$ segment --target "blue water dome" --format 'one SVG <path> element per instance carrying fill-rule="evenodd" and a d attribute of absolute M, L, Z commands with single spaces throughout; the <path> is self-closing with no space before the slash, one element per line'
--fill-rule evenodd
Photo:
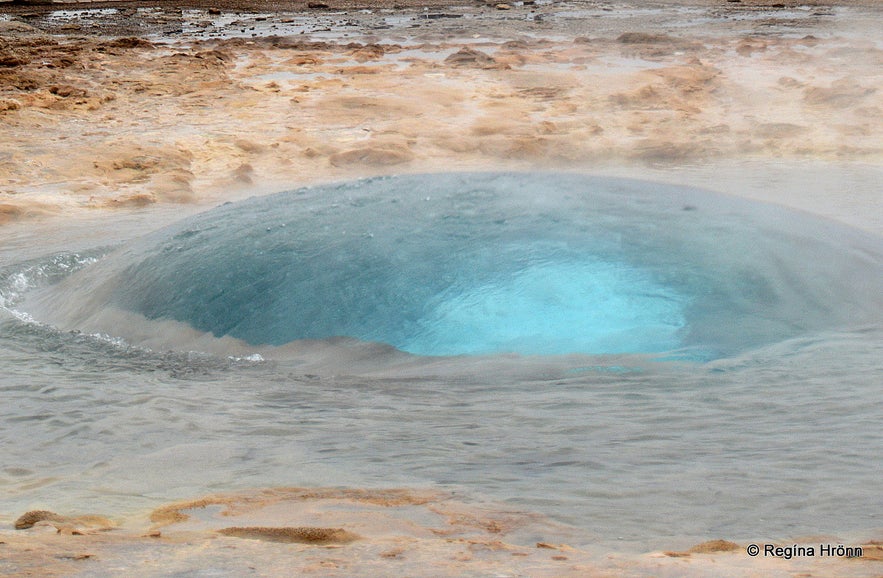
<path fill-rule="evenodd" d="M 115 335 L 138 335 L 154 344 L 151 321 L 184 323 L 201 335 L 235 338 L 251 346 L 279 346 L 309 340 L 377 342 L 420 356 L 490 355 L 643 354 L 704 360 L 724 356 L 816 331 L 872 322 L 882 316 L 880 239 L 804 213 L 685 187 L 644 181 L 555 173 L 451 173 L 376 178 L 305 188 L 223 205 L 132 242 L 93 266 L 48 290 L 36 308 L 62 326 Z M 131 313 L 137 327 L 127 328 L 119 316 L 101 317 L 106 309 Z"/>

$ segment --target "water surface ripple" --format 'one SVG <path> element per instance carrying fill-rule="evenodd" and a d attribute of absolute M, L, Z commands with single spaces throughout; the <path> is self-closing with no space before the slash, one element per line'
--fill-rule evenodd
<path fill-rule="evenodd" d="M 5 521 L 34 508 L 127 515 L 173 500 L 221 490 L 270 486 L 441 487 L 547 515 L 582 529 L 584 542 L 642 550 L 717 537 L 738 540 L 846 533 L 879 527 L 883 501 L 879 490 L 883 408 L 878 402 L 883 333 L 869 293 L 881 270 L 880 241 L 800 214 L 649 184 L 655 193 L 628 195 L 635 210 L 660 215 L 654 195 L 665 194 L 663 220 L 636 220 L 683 249 L 687 234 L 703 233 L 686 249 L 709 263 L 723 261 L 712 277 L 777 280 L 766 287 L 790 330 L 771 339 L 767 328 L 744 330 L 736 340 L 717 339 L 737 316 L 727 315 L 721 331 L 700 330 L 701 342 L 714 341 L 716 354 L 700 359 L 664 361 L 658 354 L 613 353 L 542 356 L 495 355 L 423 357 L 331 339 L 261 350 L 261 357 L 233 347 L 227 355 L 186 348 L 146 348 L 88 326 L 98 308 L 89 302 L 82 327 L 54 328 L 15 312 L 23 310 L 40 320 L 43 310 L 26 308 L 30 295 L 41 294 L 33 303 L 46 303 L 50 296 L 89 295 L 74 279 L 93 269 L 98 287 L 113 288 L 117 272 L 157 257 L 154 249 L 181 232 L 206 224 L 198 219 L 127 245 L 94 264 L 107 250 L 54 256 L 4 267 L 0 274 L 0 367 L 0 448 L 0 515 Z M 677 252 L 668 246 L 641 262 L 639 250 L 624 252 L 657 282 L 691 298 L 683 313 L 695 337 L 696 302 L 695 288 L 652 264 Z M 308 210 L 329 200 L 311 189 L 290 200 Z M 706 215 L 716 226 L 671 230 L 665 219 L 702 221 Z M 727 235 L 722 224 L 754 232 L 744 245 Z M 859 263 L 866 268 L 862 277 L 837 277 Z M 833 298 L 856 278 L 866 285 Z M 803 318 L 790 308 L 816 302 Z M 550 211 L 560 199 L 537 198 Z M 591 231 L 611 213 L 592 216 Z M 355 196 L 354 185 L 341 185 L 342 194 Z M 349 225 L 361 239 L 365 223 Z M 640 185 L 618 182 L 619 191 Z"/>

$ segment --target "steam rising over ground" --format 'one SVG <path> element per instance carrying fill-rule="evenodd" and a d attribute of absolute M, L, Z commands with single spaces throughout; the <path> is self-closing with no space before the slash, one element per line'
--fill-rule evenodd
<path fill-rule="evenodd" d="M 239 29 L 203 11 L 162 14 L 183 32 L 170 36 L 141 12 L 116 14 L 116 24 L 144 20 L 147 34 L 139 39 L 87 35 L 89 19 L 71 31 L 71 21 L 47 15 L 0 22 L 7 31 L 0 40 L 0 215 L 7 221 L 27 214 L 216 200 L 253 187 L 282 188 L 291 184 L 392 172 L 426 172 L 439 169 L 560 167 L 580 169 L 764 158 L 879 163 L 881 156 L 880 66 L 883 48 L 868 28 L 876 13 L 869 8 L 820 7 L 756 10 L 741 8 L 622 6 L 610 11 L 592 4 L 520 6 L 510 11 L 454 8 L 437 12 L 380 10 L 317 15 L 314 21 L 299 15 L 243 16 Z M 63 35 L 44 35 L 31 24 Z M 141 32 L 131 25 L 116 33 Z"/>

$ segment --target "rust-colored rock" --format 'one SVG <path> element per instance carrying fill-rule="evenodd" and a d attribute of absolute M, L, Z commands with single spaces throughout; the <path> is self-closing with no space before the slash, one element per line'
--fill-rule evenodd
<path fill-rule="evenodd" d="M 358 536 L 342 528 L 300 527 L 231 527 L 218 530 L 221 534 L 232 537 L 252 539 L 274 542 L 313 544 L 319 545 L 332 544 L 344 544 L 357 540 Z"/>

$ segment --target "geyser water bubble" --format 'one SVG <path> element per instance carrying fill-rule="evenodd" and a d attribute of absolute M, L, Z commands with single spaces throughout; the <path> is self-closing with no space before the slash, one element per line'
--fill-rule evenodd
<path fill-rule="evenodd" d="M 474 287 L 453 286 L 430 300 L 424 314 L 398 346 L 408 352 L 427 355 L 454 354 L 475 354 L 508 351 L 538 354 L 652 352 L 671 350 L 681 346 L 680 332 L 686 324 L 683 309 L 687 300 L 676 292 L 654 281 L 650 274 L 623 263 L 613 263 L 584 257 L 580 260 L 551 262 L 541 261 L 520 266 L 510 273 Z"/>
<path fill-rule="evenodd" d="M 108 325 L 107 310 L 119 310 L 158 322 L 173 320 L 216 337 L 231 336 L 253 345 L 280 345 L 299 340 L 344 337 L 387 344 L 417 355 L 520 353 L 541 355 L 678 352 L 705 358 L 726 355 L 814 331 L 863 322 L 880 315 L 880 240 L 801 213 L 688 188 L 641 181 L 545 173 L 468 173 L 388 177 L 296 190 L 224 205 L 132 243 L 92 270 L 42 297 L 38 306 L 58 324 L 108 333 L 149 334 L 150 323 Z"/>

